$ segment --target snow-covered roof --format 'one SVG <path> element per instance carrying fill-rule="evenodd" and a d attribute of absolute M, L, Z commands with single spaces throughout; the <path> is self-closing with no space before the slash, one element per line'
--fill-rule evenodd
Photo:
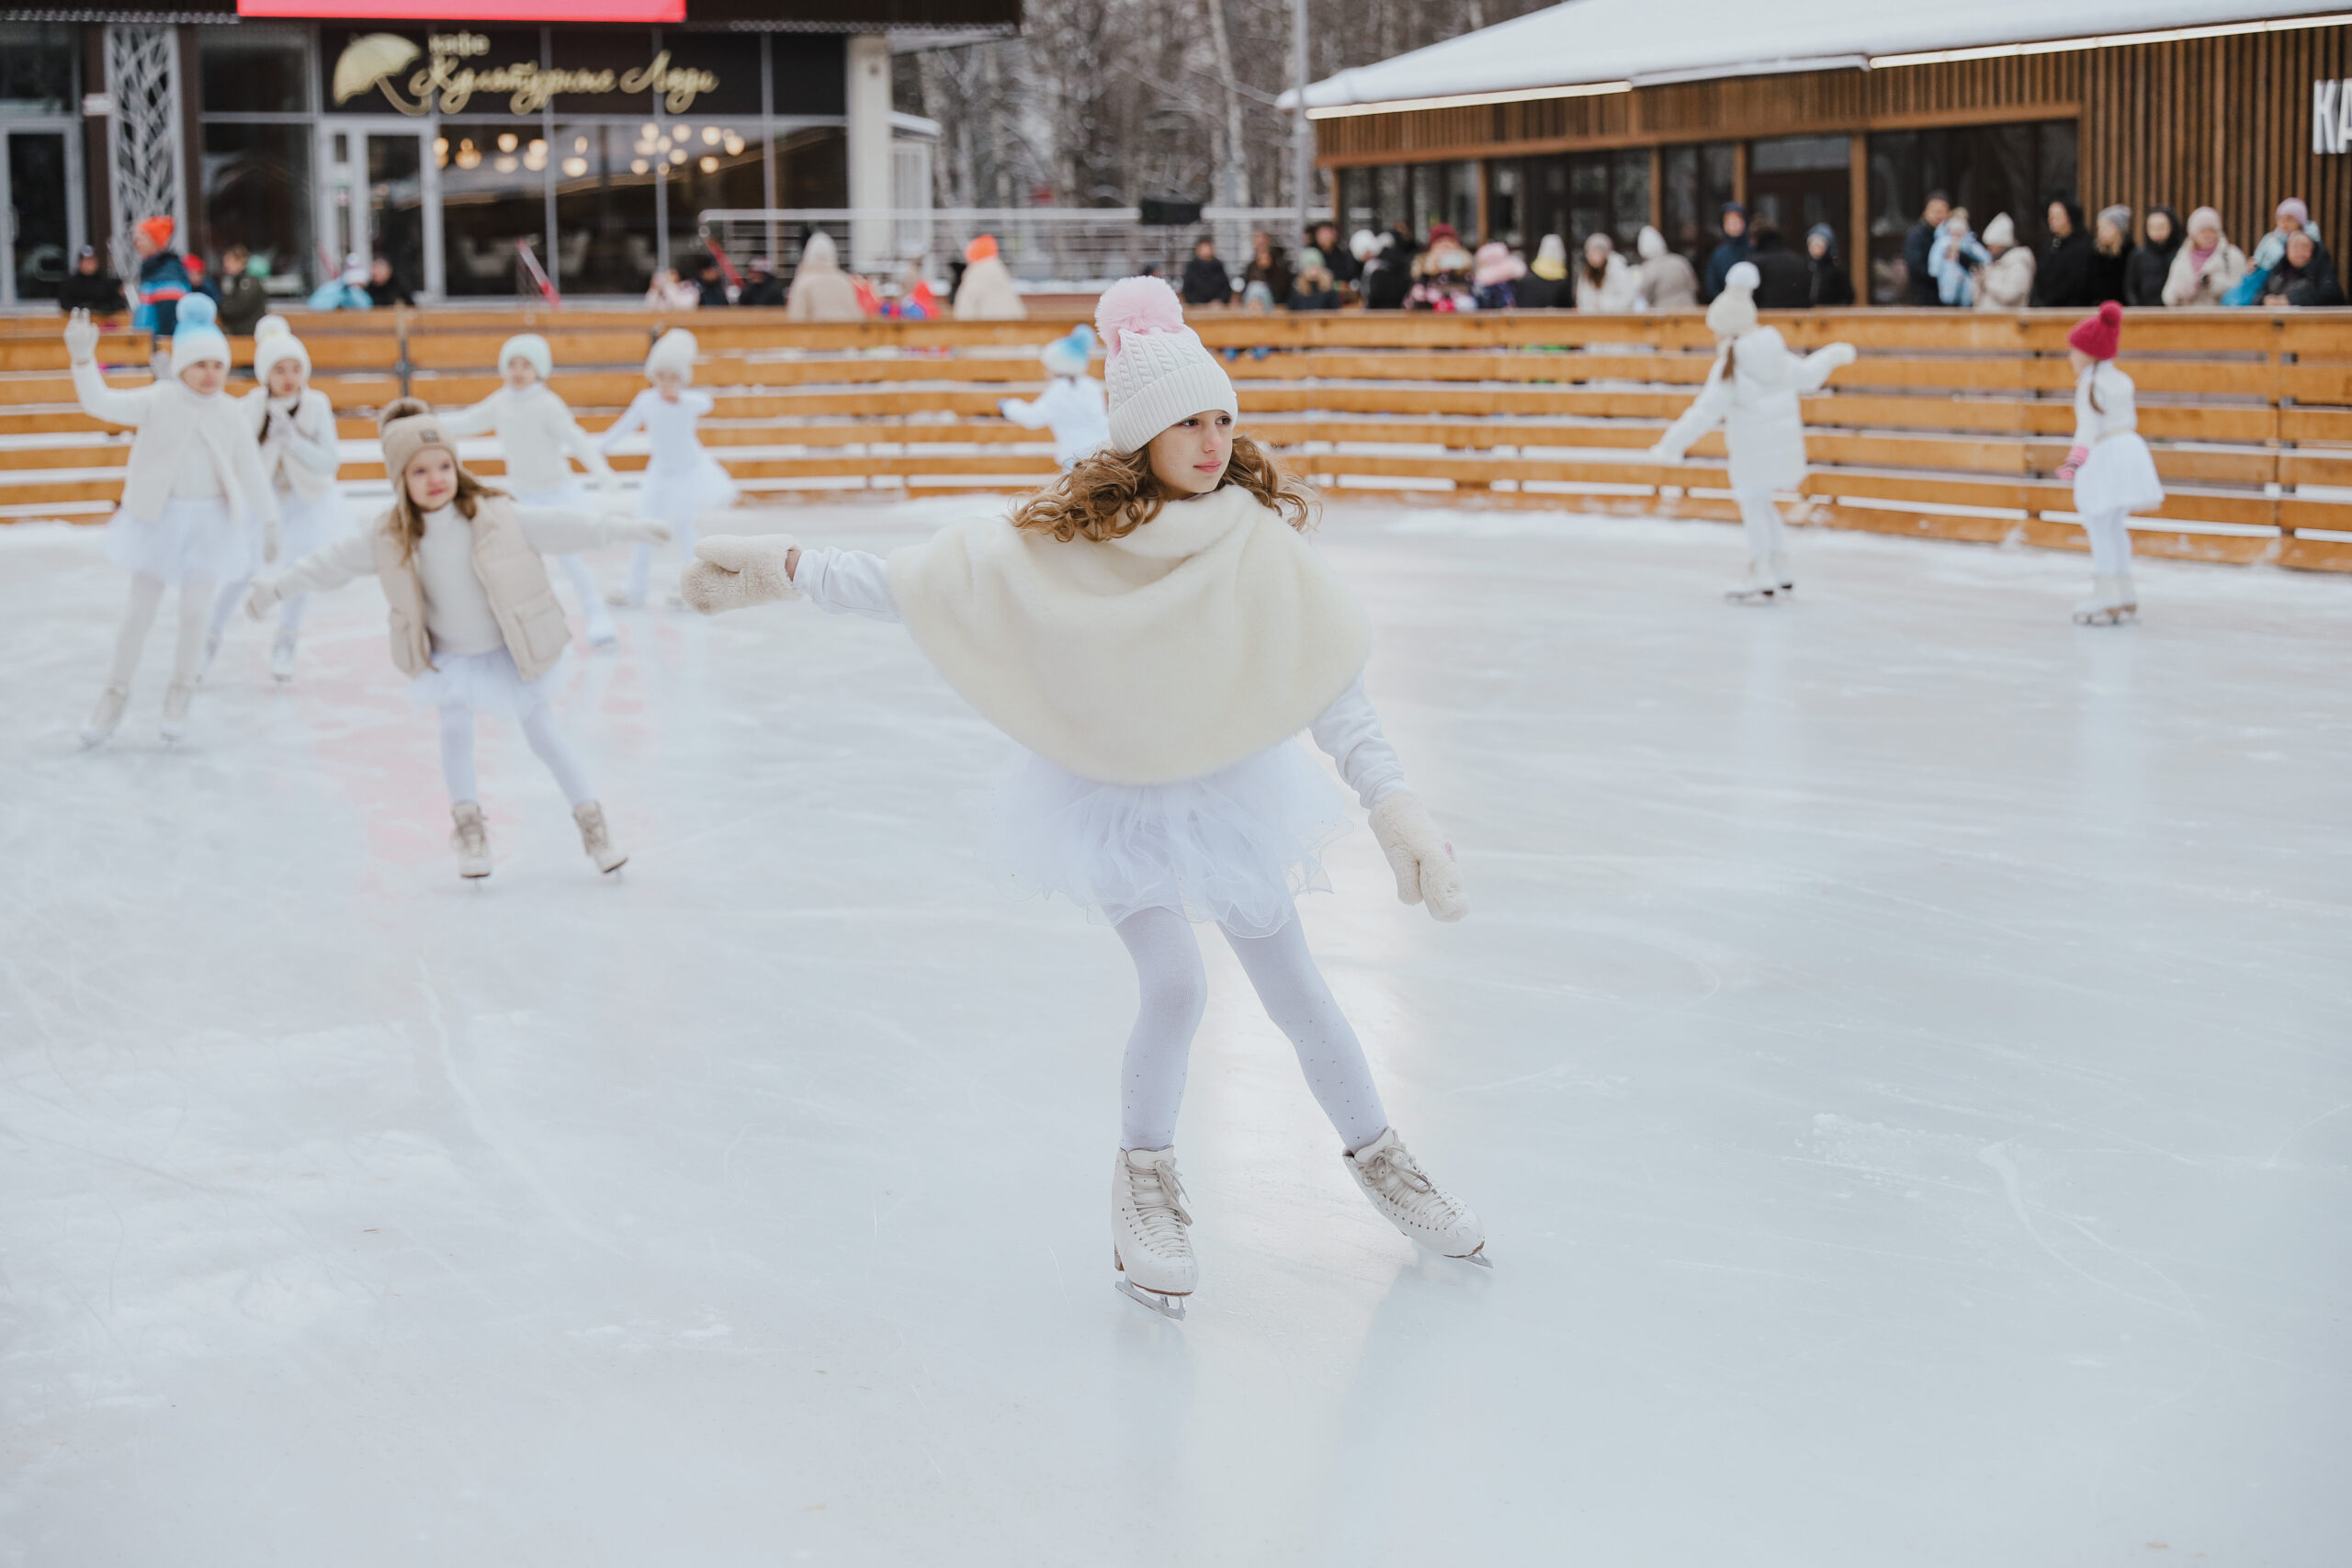
<path fill-rule="evenodd" d="M 1313 84 L 1305 90 L 1308 109 L 1601 84 L 1650 83 L 1863 65 L 1875 57 L 2345 13 L 2346 0 L 2077 0 L 2057 6 L 2045 0 L 1970 0 L 1966 5 L 1931 4 L 1924 0 L 1796 0 L 1776 5 L 1748 0 L 1571 0 L 1546 9 Z M 1295 92 L 1283 95 L 1283 107 L 1295 103 Z"/>

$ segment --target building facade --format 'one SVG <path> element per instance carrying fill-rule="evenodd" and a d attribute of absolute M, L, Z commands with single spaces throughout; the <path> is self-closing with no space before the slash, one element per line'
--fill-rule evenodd
<path fill-rule="evenodd" d="M 567 293 L 639 293 L 655 269 L 697 252 L 696 214 L 710 209 L 893 206 L 909 166 L 893 150 L 926 129 L 888 110 L 889 51 L 1014 31 L 1019 0 L 497 0 L 417 7 L 465 21 L 317 15 L 292 0 L 212 1 L 160 11 L 150 4 L 0 10 L 0 195 L 17 220 L 0 239 L 0 305 L 53 297 L 72 254 L 83 243 L 110 244 L 122 266 L 132 225 L 155 213 L 175 219 L 183 247 L 214 259 L 235 244 L 266 260 L 278 292 L 301 295 L 356 256 L 388 258 L 402 286 L 426 299 L 515 294 L 525 252 Z"/>

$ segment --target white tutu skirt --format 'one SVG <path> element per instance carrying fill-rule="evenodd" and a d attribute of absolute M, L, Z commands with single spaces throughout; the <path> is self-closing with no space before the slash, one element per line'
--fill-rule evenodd
<path fill-rule="evenodd" d="M 176 586 L 192 578 L 220 581 L 247 575 L 257 545 L 232 517 L 225 500 L 168 500 L 159 519 L 142 522 L 119 508 L 106 527 L 106 551 L 109 559 L 130 570 Z"/>
<path fill-rule="evenodd" d="M 322 496 L 310 499 L 289 490 L 278 491 L 277 499 L 280 511 L 280 548 L 277 566 L 287 567 L 335 542 L 349 530 L 349 515 L 339 490 L 332 489 Z"/>
<path fill-rule="evenodd" d="M 2146 442 L 2134 432 L 2125 432 L 2097 442 L 2075 477 L 2074 487 L 2075 509 L 2078 513 L 2138 513 L 2154 508 L 2164 500 L 2164 491 Z"/>
<path fill-rule="evenodd" d="M 535 706 L 557 700 L 567 687 L 576 668 L 572 652 L 568 647 L 555 665 L 537 679 L 526 682 L 510 652 L 503 647 L 487 653 L 452 654 L 437 650 L 433 655 L 433 668 L 413 678 L 407 691 L 412 705 L 424 709 L 461 705 L 474 712 L 516 720 Z"/>
<path fill-rule="evenodd" d="M 673 466 L 653 463 L 645 471 L 637 508 L 640 516 L 677 525 L 693 523 L 701 513 L 732 506 L 738 489 L 723 467 L 706 451 L 690 464 Z"/>
<path fill-rule="evenodd" d="M 1250 936 L 1268 935 L 1288 923 L 1296 894 L 1329 888 L 1318 854 L 1346 826 L 1341 794 L 1296 742 L 1287 741 L 1214 774 L 1166 785 L 1120 785 L 1086 779 L 1034 754 L 1014 766 L 998 786 L 989 862 L 1017 895 L 1064 897 L 1112 925 L 1144 908 L 1162 908 Z"/>
<path fill-rule="evenodd" d="M 514 496 L 515 505 L 529 507 L 567 508 L 593 511 L 598 510 L 597 502 L 577 478 L 571 478 L 557 486 Z"/>

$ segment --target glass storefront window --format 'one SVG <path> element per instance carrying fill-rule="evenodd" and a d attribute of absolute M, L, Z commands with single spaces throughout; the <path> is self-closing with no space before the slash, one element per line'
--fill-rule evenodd
<path fill-rule="evenodd" d="M 732 124 L 708 119 L 683 118 L 666 122 L 662 128 L 662 150 L 657 151 L 667 181 L 666 208 L 672 259 L 684 271 L 689 271 L 706 250 L 697 227 L 701 211 L 724 209 L 761 209 L 766 206 L 765 152 L 759 123 Z"/>
<path fill-rule="evenodd" d="M 816 127 L 789 131 L 777 137 L 775 143 L 777 206 L 787 209 L 840 209 L 848 207 L 846 131 L 840 127 Z"/>
<path fill-rule="evenodd" d="M 229 246 L 241 244 L 269 265 L 273 292 L 306 293 L 314 274 L 312 235 L 312 131 L 308 124 L 206 123 L 202 131 L 200 251 L 209 260 L 218 258 Z"/>
<path fill-rule="evenodd" d="M 1736 198 L 1736 151 L 1731 142 L 1678 145 L 1664 149 L 1661 198 L 1664 236 L 1670 247 L 1702 268 L 1705 257 L 1724 238 L 1720 225 L 1723 208 Z"/>
<path fill-rule="evenodd" d="M 0 113 L 78 113 L 80 99 L 78 82 L 78 27 L 61 23 L 0 24 Z"/>
<path fill-rule="evenodd" d="M 444 290 L 451 298 L 517 292 L 518 244 L 527 243 L 546 266 L 547 173 L 554 152 L 539 124 L 518 120 L 478 121 L 442 120 L 432 149 L 439 175 L 444 259 Z"/>
<path fill-rule="evenodd" d="M 655 175 L 650 153 L 635 151 L 645 139 L 642 127 L 605 123 L 558 124 L 552 138 L 557 198 L 558 245 L 554 272 L 560 288 L 591 293 L 637 294 L 646 288 L 656 266 Z"/>
<path fill-rule="evenodd" d="M 2009 214 L 2020 244 L 2038 248 L 2046 237 L 2046 209 L 2051 198 L 2074 196 L 2077 175 L 2077 126 L 2071 119 L 1882 133 L 1869 138 L 1870 301 L 1879 304 L 1907 303 L 1911 298 L 1903 256 L 1904 239 L 1919 216 L 1929 190 L 1943 189 L 1953 202 L 1968 209 L 1973 227 L 1980 233 L 1996 214 Z"/>
<path fill-rule="evenodd" d="M 245 24 L 232 28 L 207 27 L 196 29 L 199 47 L 200 104 L 205 113 L 308 113 L 311 109 L 310 41 L 306 33 Z"/>
<path fill-rule="evenodd" d="M 1527 159 L 1518 172 L 1524 209 L 1523 231 L 1531 246 L 1548 234 L 1557 234 L 1573 255 L 1593 233 L 1609 233 L 1620 251 L 1632 256 L 1640 229 L 1651 220 L 1650 153 L 1645 147 L 1605 152 Z"/>

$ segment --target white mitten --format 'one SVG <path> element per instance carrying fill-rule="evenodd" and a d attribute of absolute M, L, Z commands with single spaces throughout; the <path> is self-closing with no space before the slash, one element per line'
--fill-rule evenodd
<path fill-rule="evenodd" d="M 786 569 L 786 559 L 797 543 L 786 534 L 755 536 L 710 536 L 697 541 L 695 559 L 681 576 L 681 593 L 689 606 L 706 615 L 801 596 Z"/>
<path fill-rule="evenodd" d="M 1836 367 L 1842 367 L 1852 365 L 1858 358 L 1858 350 L 1849 343 L 1838 342 L 1826 346 L 1824 352 L 1828 355 Z"/>
<path fill-rule="evenodd" d="M 101 335 L 99 327 L 92 319 L 86 309 L 77 308 L 71 312 L 63 335 L 71 363 L 77 365 L 89 363 L 93 358 Z"/>
<path fill-rule="evenodd" d="M 256 579 L 253 583 L 243 606 L 249 618 L 257 621 L 264 619 L 271 608 L 277 604 L 283 597 L 282 590 L 277 581 L 269 579 Z"/>
<path fill-rule="evenodd" d="M 1452 849 L 1418 797 L 1409 791 L 1400 791 L 1381 800 L 1371 811 L 1369 823 L 1396 875 L 1399 900 L 1408 904 L 1425 902 L 1435 919 L 1451 922 L 1461 919 L 1469 910 L 1461 872 Z"/>
<path fill-rule="evenodd" d="M 278 560 L 281 541 L 279 522 L 273 518 L 265 521 L 263 527 L 263 559 L 266 564 L 274 564 Z"/>
<path fill-rule="evenodd" d="M 632 542 L 653 544 L 666 543 L 674 536 L 669 524 L 656 520 L 641 520 L 629 523 L 622 530 L 623 536 Z"/>

